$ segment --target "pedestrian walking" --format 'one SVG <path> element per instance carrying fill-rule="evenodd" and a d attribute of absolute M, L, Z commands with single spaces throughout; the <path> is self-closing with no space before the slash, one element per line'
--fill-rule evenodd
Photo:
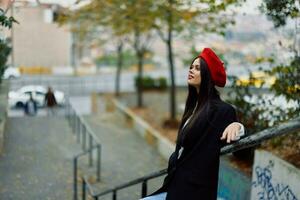
<path fill-rule="evenodd" d="M 227 144 L 233 141 L 237 141 L 245 132 L 244 127 L 237 119 L 235 108 L 221 99 L 218 91 L 214 86 L 224 87 L 226 83 L 226 74 L 224 64 L 214 52 L 211 48 L 204 48 L 201 54 L 194 59 L 190 65 L 187 79 L 188 87 L 188 93 L 185 105 L 185 109 L 181 121 L 178 132 L 175 151 L 171 155 L 168 163 L 167 174 L 161 187 L 154 192 L 142 200 L 216 200 L 217 196 L 219 165 L 220 149 Z"/>
<path fill-rule="evenodd" d="M 47 115 L 49 116 L 51 115 L 55 115 L 56 113 L 57 102 L 55 96 L 51 87 L 48 87 L 48 90 L 46 94 L 45 95 L 45 103 L 47 111 Z"/>
<path fill-rule="evenodd" d="M 30 98 L 26 102 L 24 106 L 24 111 L 26 115 L 31 116 L 35 116 L 37 113 L 37 103 L 33 98 L 32 94 L 30 92 Z"/>

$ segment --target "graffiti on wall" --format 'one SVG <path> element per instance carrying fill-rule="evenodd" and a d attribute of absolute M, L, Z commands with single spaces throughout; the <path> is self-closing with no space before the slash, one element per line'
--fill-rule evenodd
<path fill-rule="evenodd" d="M 271 159 L 269 163 L 267 166 L 258 166 L 260 165 L 255 166 L 254 170 L 254 179 L 252 182 L 252 187 L 254 187 L 257 194 L 258 200 L 298 200 L 294 193 L 290 187 L 289 185 L 283 183 L 277 182 L 277 184 L 273 178 L 272 180 L 272 169 L 274 165 L 273 161 Z"/>

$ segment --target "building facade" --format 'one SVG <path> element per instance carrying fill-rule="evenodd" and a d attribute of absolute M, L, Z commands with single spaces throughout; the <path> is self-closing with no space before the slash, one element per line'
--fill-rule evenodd
<path fill-rule="evenodd" d="M 14 17 L 20 24 L 14 24 L 13 28 L 14 29 L 7 34 L 12 38 L 13 53 L 13 58 L 12 62 L 15 67 L 33 67 L 37 66 L 46 67 L 70 66 L 71 62 L 71 44 L 72 44 L 70 31 L 65 27 L 59 27 L 57 23 L 55 23 L 55 12 L 59 6 L 54 4 L 36 4 L 29 3 L 25 4 L 15 4 L 12 13 Z"/>

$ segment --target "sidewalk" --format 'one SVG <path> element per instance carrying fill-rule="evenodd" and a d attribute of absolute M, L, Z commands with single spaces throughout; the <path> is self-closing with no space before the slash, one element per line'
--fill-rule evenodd
<path fill-rule="evenodd" d="M 0 199 L 11 200 L 9 199 L 20 200 L 37 200 L 44 199 L 49 200 L 68 199 L 72 199 L 72 178 L 73 174 L 72 159 L 75 154 L 80 150 L 76 144 L 66 120 L 62 117 L 26 117 L 22 118 L 9 118 L 7 124 L 4 152 L 0 157 Z"/>

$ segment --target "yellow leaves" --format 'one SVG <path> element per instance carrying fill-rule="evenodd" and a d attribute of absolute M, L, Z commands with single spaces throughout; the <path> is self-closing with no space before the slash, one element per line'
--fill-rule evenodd
<path fill-rule="evenodd" d="M 182 18 L 186 21 L 190 21 L 198 14 L 195 12 L 193 12 L 186 10 L 182 12 L 181 13 Z"/>
<path fill-rule="evenodd" d="M 193 20 L 197 21 L 196 16 L 201 14 L 204 15 L 206 19 L 211 19 L 204 21 L 201 18 L 201 22 L 209 25 L 212 24 L 217 24 L 218 19 L 212 16 L 216 15 L 230 3 L 237 0 L 228 0 L 222 3 L 222 1 L 208 0 L 199 2 L 190 0 L 186 1 L 181 0 L 167 1 L 159 0 L 155 1 L 151 0 L 130 0 L 126 1 L 116 0 L 91 0 L 90 3 L 75 11 L 70 17 L 70 22 L 74 24 L 83 23 L 90 24 L 86 27 L 95 27 L 85 30 L 88 31 L 92 31 L 101 26 L 110 29 L 114 34 L 119 36 L 123 34 L 131 34 L 137 31 L 143 33 L 150 31 L 155 27 L 158 29 L 163 29 L 171 23 L 170 27 L 176 32 L 180 32 L 186 28 Z M 211 13 L 211 9 L 215 10 L 215 12 Z M 207 7 L 202 7 L 204 3 Z M 224 28 L 220 25 L 216 27 Z"/>
<path fill-rule="evenodd" d="M 264 72 L 260 71 L 255 71 L 257 72 L 253 72 L 250 74 L 250 78 L 249 76 L 242 76 L 237 80 L 236 84 L 238 85 L 245 86 L 249 85 L 251 86 L 260 87 L 264 84 L 268 86 L 272 86 L 275 82 L 276 81 L 276 77 L 275 76 L 271 76 Z"/>
<path fill-rule="evenodd" d="M 287 87 L 287 91 L 289 94 L 300 93 L 300 84 L 296 84 L 293 86 L 289 86 Z"/>

